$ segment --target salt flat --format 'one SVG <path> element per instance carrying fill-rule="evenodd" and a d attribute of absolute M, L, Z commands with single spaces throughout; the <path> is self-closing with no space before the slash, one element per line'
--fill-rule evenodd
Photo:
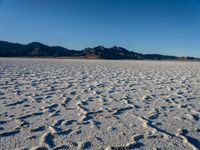
<path fill-rule="evenodd" d="M 118 149 L 120 150 L 129 149 L 200 149 L 200 62 L 172 62 L 150 61 L 128 61 L 94 60 L 76 60 L 54 59 L 40 59 L 0 58 L 0 150 L 15 149 L 57 149 Z"/>

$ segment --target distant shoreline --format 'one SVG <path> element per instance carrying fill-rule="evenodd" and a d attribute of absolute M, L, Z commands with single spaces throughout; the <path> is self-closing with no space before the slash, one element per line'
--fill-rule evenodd
<path fill-rule="evenodd" d="M 165 62 L 165 61 L 168 62 L 200 62 L 200 60 L 174 60 L 164 59 L 158 60 L 154 59 L 156 60 L 148 59 L 139 60 L 135 59 L 109 59 L 97 58 L 93 58 L 77 57 L 1 57 L 0 55 L 0 59 L 16 59 L 14 58 L 20 59 L 18 58 L 23 59 L 59 59 L 57 60 L 61 59 L 59 60 L 63 59 L 62 60 L 66 59 L 67 61 L 67 59 L 76 60 L 100 60 L 104 61 L 102 60 L 111 61 L 146 61 Z"/>

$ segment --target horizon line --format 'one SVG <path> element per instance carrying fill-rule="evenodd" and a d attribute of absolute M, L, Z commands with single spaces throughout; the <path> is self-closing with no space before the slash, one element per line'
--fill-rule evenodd
<path fill-rule="evenodd" d="M 5 42 L 14 44 L 27 45 L 31 44 L 32 43 L 39 43 L 46 46 L 51 47 L 61 47 L 67 50 L 81 51 L 87 49 L 87 48 L 91 48 L 102 47 L 106 49 L 110 49 L 114 47 L 121 48 L 122 48 L 129 51 L 145 55 L 162 55 L 169 56 L 184 57 L 189 57 L 196 58 L 200 59 L 200 57 L 190 56 L 189 55 L 185 56 L 169 54 L 153 53 L 147 53 L 139 52 L 139 51 L 135 49 L 131 50 L 123 47 L 114 45 L 115 46 L 108 47 L 101 45 L 97 45 L 93 47 L 85 47 L 81 49 L 77 50 L 78 49 L 68 49 L 67 47 L 59 45 L 50 45 L 44 42 L 33 40 L 35 41 L 23 43 L 24 42 L 18 42 L 10 41 L 12 42 L 5 40 L 0 40 L 0 42 Z"/>

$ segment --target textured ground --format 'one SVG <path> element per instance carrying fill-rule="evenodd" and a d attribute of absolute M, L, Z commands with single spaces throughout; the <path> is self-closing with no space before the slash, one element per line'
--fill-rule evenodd
<path fill-rule="evenodd" d="M 194 62 L 124 61 L 85 60 L 43 59 L 10 59 L 0 58 L 0 149 L 4 150 L 23 149 L 81 149 L 118 149 L 120 150 L 127 149 L 200 149 L 200 63 Z"/>

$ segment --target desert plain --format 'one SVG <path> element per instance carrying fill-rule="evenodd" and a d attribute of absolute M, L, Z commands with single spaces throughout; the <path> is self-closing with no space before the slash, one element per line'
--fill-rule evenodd
<path fill-rule="evenodd" d="M 152 61 L 108 60 L 60 59 L 6 58 L 0 58 L 0 149 L 5 150 L 44 150 L 48 149 L 59 150 L 72 149 L 113 150 L 140 149 L 148 150 L 171 149 L 183 150 L 188 149 L 200 149 L 200 62 L 168 61 Z"/>

